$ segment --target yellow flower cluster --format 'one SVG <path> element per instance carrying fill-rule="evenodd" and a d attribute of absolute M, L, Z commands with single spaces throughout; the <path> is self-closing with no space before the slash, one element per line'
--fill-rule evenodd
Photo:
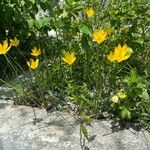
<path fill-rule="evenodd" d="M 115 47 L 114 51 L 111 51 L 107 56 L 108 59 L 112 62 L 116 61 L 119 62 L 126 60 L 130 57 L 132 53 L 132 49 L 125 44 L 124 44 L 122 47 L 119 43 L 118 46 Z"/>
<path fill-rule="evenodd" d="M 41 55 L 41 49 L 36 47 L 35 46 L 32 50 L 31 48 L 31 55 L 37 58 L 34 59 L 30 58 L 29 62 L 28 60 L 27 63 L 28 67 L 31 69 L 36 69 L 39 65 L 39 59 L 37 57 L 40 55 Z"/>
<path fill-rule="evenodd" d="M 112 62 L 117 61 L 118 63 L 128 59 L 131 55 L 132 53 L 132 49 L 125 44 L 122 47 L 119 43 L 118 46 L 115 47 L 114 51 L 110 51 L 110 52 L 107 56 L 108 60 Z M 98 44 L 100 44 L 108 38 L 108 34 L 109 36 L 112 32 L 112 29 L 110 28 L 106 28 L 104 29 L 100 29 L 96 31 L 93 32 L 92 37 L 93 41 L 94 41 Z M 87 7 L 85 12 L 86 12 L 87 17 L 92 17 L 94 15 L 95 11 L 94 11 L 93 7 Z"/>
<path fill-rule="evenodd" d="M 93 42 L 94 41 L 98 43 L 96 44 L 100 44 L 108 38 L 108 35 L 110 35 L 112 31 L 112 29 L 99 29 L 101 30 L 94 31 L 92 35 Z M 95 12 L 93 8 L 94 7 L 87 7 L 85 11 L 88 18 L 92 17 L 93 16 Z"/>
<path fill-rule="evenodd" d="M 115 95 L 111 98 L 111 99 L 113 103 L 117 103 L 121 100 L 120 99 L 124 100 L 122 99 L 126 99 L 127 96 L 125 92 L 124 91 L 120 91 Z"/>
<path fill-rule="evenodd" d="M 1 54 L 6 55 L 6 53 L 10 50 L 11 46 L 13 46 L 17 47 L 19 44 L 20 42 L 15 36 L 14 39 L 10 39 L 10 43 L 9 45 L 8 40 L 3 41 L 2 45 L 0 42 L 0 56 Z M 36 69 L 38 67 L 39 63 L 39 59 L 36 58 L 35 60 L 31 58 L 28 62 L 27 60 L 27 63 L 28 67 L 32 69 Z M 36 57 L 40 55 L 41 53 L 41 49 L 39 48 L 38 50 L 35 46 L 31 51 L 32 51 L 31 54 L 31 55 Z"/>
<path fill-rule="evenodd" d="M 16 46 L 16 48 L 19 44 L 19 40 L 15 37 L 13 41 L 13 39 L 10 39 L 10 43 L 9 45 L 8 40 L 3 41 L 3 43 L 0 43 L 0 56 L 1 54 L 6 55 L 6 53 L 10 50 L 11 46 Z"/>

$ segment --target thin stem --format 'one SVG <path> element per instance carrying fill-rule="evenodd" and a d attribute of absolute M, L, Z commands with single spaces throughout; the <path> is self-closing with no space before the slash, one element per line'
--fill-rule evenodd
<path fill-rule="evenodd" d="M 20 51 L 18 47 L 15 48 L 19 51 L 19 52 L 24 58 L 25 60 L 25 58 L 24 54 Z"/>
<path fill-rule="evenodd" d="M 16 73 L 16 69 L 11 62 L 5 54 L 4 56 L 5 58 L 7 62 L 8 62 L 15 72 Z M 17 75 L 18 74 L 16 74 L 16 75 Z"/>

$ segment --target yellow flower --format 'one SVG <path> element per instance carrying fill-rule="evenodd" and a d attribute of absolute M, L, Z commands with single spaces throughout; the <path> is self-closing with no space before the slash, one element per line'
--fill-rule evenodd
<path fill-rule="evenodd" d="M 17 47 L 18 46 L 20 41 L 15 37 L 14 39 L 10 39 L 10 45 L 13 46 Z"/>
<path fill-rule="evenodd" d="M 119 91 L 117 94 L 117 96 L 121 99 L 125 99 L 127 96 L 125 92 L 123 91 Z"/>
<path fill-rule="evenodd" d="M 63 58 L 62 58 L 64 62 L 70 65 L 71 65 L 75 62 L 76 58 L 75 54 L 72 52 L 73 53 L 66 52 Z"/>
<path fill-rule="evenodd" d="M 31 58 L 28 62 L 27 60 L 27 63 L 28 67 L 32 69 L 36 69 L 38 67 L 39 63 L 39 59 L 34 60 L 34 59 Z"/>
<path fill-rule="evenodd" d="M 107 57 L 111 62 L 115 61 L 120 62 L 128 59 L 131 55 L 133 51 L 132 50 L 132 49 L 125 44 L 124 44 L 122 47 L 119 43 L 117 47 L 116 46 L 113 52 L 111 51 L 107 56 Z"/>
<path fill-rule="evenodd" d="M 114 95 L 111 99 L 113 103 L 118 103 L 119 101 L 119 97 L 116 95 Z"/>
<path fill-rule="evenodd" d="M 31 55 L 36 57 L 40 55 L 41 53 L 41 49 L 39 48 L 38 50 L 35 46 L 31 51 L 32 51 L 31 54 Z"/>
<path fill-rule="evenodd" d="M 0 42 L 0 54 L 1 54 L 5 55 L 10 49 L 12 47 L 8 45 L 8 40 L 6 40 L 2 42 L 4 43 L 2 45 Z"/>
<path fill-rule="evenodd" d="M 93 7 L 90 7 L 86 8 L 86 14 L 88 17 L 92 17 L 94 15 L 94 11 Z"/>
<path fill-rule="evenodd" d="M 96 43 L 99 44 L 106 40 L 107 38 L 107 34 L 108 36 L 107 32 L 103 31 L 105 30 L 100 29 L 100 30 L 94 32 L 92 36 L 93 36 L 93 41 L 94 41 L 98 42 Z"/>

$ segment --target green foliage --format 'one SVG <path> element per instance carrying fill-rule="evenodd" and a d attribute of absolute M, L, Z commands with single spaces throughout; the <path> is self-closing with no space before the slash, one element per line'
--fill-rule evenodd
<path fill-rule="evenodd" d="M 131 119 L 131 113 L 125 106 L 121 106 L 123 107 L 120 107 L 121 113 L 121 118 L 124 119 Z"/>
<path fill-rule="evenodd" d="M 38 59 L 30 55 L 31 49 L 35 46 L 41 48 L 43 54 L 38 57 L 40 62 L 39 67 L 34 70 L 31 69 L 24 90 L 16 84 L 16 92 L 20 94 L 22 98 L 18 103 L 39 107 L 47 107 L 50 105 L 57 108 L 60 104 L 64 106 L 70 101 L 77 108 L 73 111 L 82 118 L 80 130 L 86 139 L 88 135 L 85 125 L 90 124 L 91 117 L 96 118 L 106 117 L 103 113 L 107 112 L 109 118 L 114 118 L 136 122 L 147 129 L 150 129 L 149 119 L 150 113 L 150 75 L 149 26 L 150 22 L 149 3 L 139 0 L 125 1 L 115 0 L 103 1 L 97 0 L 89 1 L 73 0 L 67 0 L 63 3 L 56 5 L 53 0 L 23 0 L 19 1 L 7 0 L 0 1 L 1 8 L 0 13 L 1 21 L 0 26 L 1 30 L 0 43 L 4 40 L 16 37 L 20 40 L 20 45 L 16 48 L 12 48 L 6 55 L 7 57 L 0 56 L 0 60 L 4 66 L 3 73 L 11 68 L 11 74 L 5 73 L 10 78 L 15 70 L 15 75 L 27 69 L 26 61 L 30 58 Z M 108 54 L 120 43 L 122 46 L 126 43 L 133 52 L 129 58 L 118 63 L 109 61 Z M 94 40 L 94 33 L 100 29 L 104 32 L 108 31 L 106 39 L 101 35 L 99 39 L 104 38 L 103 42 L 98 43 L 96 38 Z M 66 53 L 67 52 L 75 54 L 76 59 L 71 65 L 63 61 Z M 86 8 L 91 7 L 94 9 L 94 15 L 90 17 L 86 14 Z M 122 98 L 117 95 L 118 91 L 125 91 L 127 97 Z M 38 13 L 39 9 L 43 10 L 44 15 L 37 18 L 34 16 Z M 56 37 L 48 36 L 48 31 L 52 30 L 56 32 Z M 111 99 L 114 94 L 117 99 L 114 103 Z M 126 57 L 122 56 L 116 54 L 116 57 Z M 23 90 L 25 94 L 22 96 Z M 6 62 L 5 58 L 8 58 Z"/>
<path fill-rule="evenodd" d="M 147 76 L 143 74 L 143 76 L 139 76 L 137 71 L 134 67 L 130 72 L 129 75 L 126 76 L 121 83 L 124 83 L 124 90 L 125 90 L 127 94 L 127 98 L 123 100 L 116 104 L 113 104 L 112 106 L 115 113 L 115 116 L 121 116 L 121 119 L 132 120 L 133 120 L 137 123 L 143 126 L 147 124 L 150 124 L 146 122 L 150 119 L 149 116 L 150 110 L 149 112 L 150 102 L 150 85 L 149 78 L 145 77 Z M 145 116 L 144 118 L 140 118 L 143 116 L 143 111 Z"/>

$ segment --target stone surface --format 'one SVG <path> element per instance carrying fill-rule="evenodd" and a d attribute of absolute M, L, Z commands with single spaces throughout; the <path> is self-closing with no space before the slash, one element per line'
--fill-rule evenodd
<path fill-rule="evenodd" d="M 5 86 L 1 87 L 0 88 L 0 99 L 7 100 L 9 100 L 13 98 L 15 94 L 13 91 L 13 89 L 9 87 Z"/>
<path fill-rule="evenodd" d="M 0 100 L 0 150 L 80 150 L 79 130 L 79 126 L 76 120 L 75 116 L 72 115 L 66 112 L 54 112 L 48 115 L 44 109 L 40 109 L 36 108 L 33 110 L 32 108 L 24 106 L 14 106 L 11 101 Z M 96 138 L 91 142 L 86 142 L 86 144 L 90 150 L 150 150 L 150 133 L 144 130 L 140 131 L 136 131 L 131 128 L 117 131 L 119 132 L 113 132 L 109 121 L 94 121 L 91 127 L 88 127 L 89 134 Z M 34 110 L 38 121 L 34 126 L 34 117 L 35 119 Z"/>
<path fill-rule="evenodd" d="M 6 140 L 0 139 L 0 150 L 24 150 L 29 149 L 29 147 L 21 144 L 15 143 L 17 142 L 12 142 L 8 140 Z"/>

